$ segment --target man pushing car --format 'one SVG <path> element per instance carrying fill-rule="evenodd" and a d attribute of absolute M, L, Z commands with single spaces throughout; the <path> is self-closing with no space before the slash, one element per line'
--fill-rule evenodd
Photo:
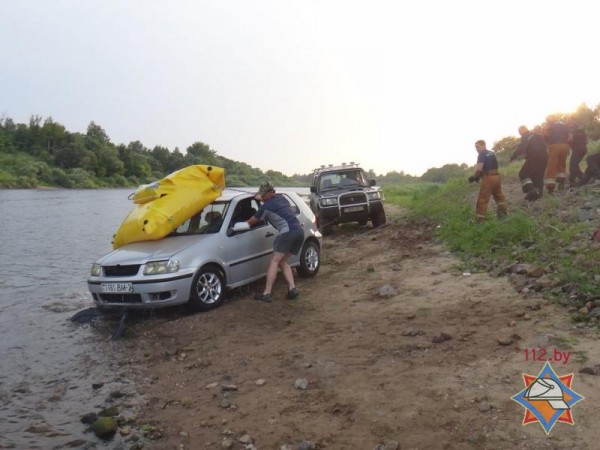
<path fill-rule="evenodd" d="M 289 258 L 299 252 L 304 240 L 304 234 L 299 221 L 285 197 L 276 193 L 273 185 L 269 182 L 263 182 L 260 186 L 255 198 L 262 203 L 258 210 L 247 222 L 251 227 L 265 220 L 280 232 L 274 242 L 273 251 L 267 271 L 265 288 L 262 294 L 256 294 L 255 299 L 266 302 L 272 302 L 272 288 L 277 275 L 277 268 L 281 268 L 284 277 L 288 284 L 288 292 L 286 298 L 291 299 L 298 297 L 299 293 L 295 285 L 293 274 L 288 262 Z"/>

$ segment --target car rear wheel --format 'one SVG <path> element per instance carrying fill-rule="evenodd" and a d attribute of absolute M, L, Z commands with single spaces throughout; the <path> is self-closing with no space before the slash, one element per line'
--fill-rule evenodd
<path fill-rule="evenodd" d="M 315 276 L 318 272 L 320 267 L 320 249 L 317 243 L 312 240 L 308 240 L 310 241 L 305 242 L 300 254 L 300 264 L 298 268 L 298 272 L 301 276 L 306 278 Z"/>
<path fill-rule="evenodd" d="M 222 303 L 225 289 L 225 285 L 224 276 L 219 268 L 212 266 L 207 266 L 200 269 L 195 276 L 192 285 L 189 303 L 189 309 L 193 311 L 205 311 L 217 307 Z"/>

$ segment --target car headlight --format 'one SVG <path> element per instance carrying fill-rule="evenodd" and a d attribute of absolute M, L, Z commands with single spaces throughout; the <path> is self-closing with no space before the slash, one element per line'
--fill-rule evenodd
<path fill-rule="evenodd" d="M 145 264 L 144 271 L 144 275 L 155 275 L 160 274 L 173 273 L 178 271 L 180 267 L 180 262 L 177 260 L 169 260 L 167 261 L 163 261 L 149 262 Z"/>
<path fill-rule="evenodd" d="M 369 200 L 380 200 L 381 198 L 381 192 L 379 191 L 374 191 L 370 192 L 367 192 L 367 196 Z"/>
<path fill-rule="evenodd" d="M 331 197 L 329 198 L 324 198 L 320 199 L 321 206 L 336 206 L 338 203 L 337 197 Z"/>
<path fill-rule="evenodd" d="M 91 276 L 97 277 L 101 276 L 101 271 L 102 267 L 100 264 L 96 263 L 95 262 L 92 266 L 91 271 Z"/>

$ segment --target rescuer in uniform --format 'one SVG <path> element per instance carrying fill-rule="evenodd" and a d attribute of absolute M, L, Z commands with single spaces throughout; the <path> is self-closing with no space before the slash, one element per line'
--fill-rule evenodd
<path fill-rule="evenodd" d="M 478 154 L 477 163 L 474 175 L 469 178 L 469 182 L 474 182 L 482 179 L 476 206 L 476 221 L 479 223 L 485 221 L 490 196 L 493 197 L 497 207 L 497 215 L 500 220 L 507 215 L 507 208 L 506 201 L 501 189 L 501 178 L 498 169 L 498 163 L 494 152 L 486 149 L 486 144 L 484 140 L 478 140 L 475 144 L 475 148 Z"/>
<path fill-rule="evenodd" d="M 525 157 L 525 162 L 519 172 L 519 177 L 521 184 L 522 190 L 525 195 L 526 200 L 533 201 L 539 199 L 542 195 L 544 187 L 544 176 L 548 159 L 546 143 L 541 135 L 529 131 L 525 125 L 518 127 L 518 131 L 521 136 L 521 140 L 513 152 L 509 161 L 513 161 L 521 155 Z"/>

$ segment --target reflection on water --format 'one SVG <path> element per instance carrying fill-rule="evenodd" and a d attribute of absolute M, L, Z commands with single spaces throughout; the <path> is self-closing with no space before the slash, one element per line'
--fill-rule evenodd
<path fill-rule="evenodd" d="M 119 342 L 110 341 L 110 334 L 89 325 L 78 325 L 68 320 L 76 311 L 93 306 L 86 283 L 91 265 L 97 258 L 111 250 L 111 237 L 133 205 L 128 199 L 131 189 L 103 190 L 0 190 L 0 229 L 2 246 L 0 266 L 0 448 L 32 449 L 67 448 L 114 448 L 119 438 L 107 443 L 97 440 L 80 422 L 81 416 L 105 406 L 110 393 L 114 391 L 133 393 L 136 388 L 123 372 L 120 362 L 123 357 Z M 308 188 L 284 188 L 280 191 L 293 190 L 307 196 Z"/>

